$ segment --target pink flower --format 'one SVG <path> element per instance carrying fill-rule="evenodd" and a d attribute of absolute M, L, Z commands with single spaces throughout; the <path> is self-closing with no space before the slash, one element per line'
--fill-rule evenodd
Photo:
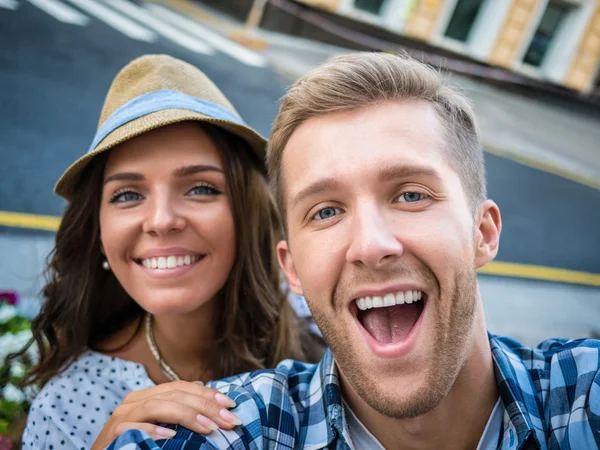
<path fill-rule="evenodd" d="M 14 446 L 11 440 L 7 437 L 3 435 L 0 435 L 0 450 L 13 450 Z"/>
<path fill-rule="evenodd" d="M 0 303 L 2 302 L 6 302 L 14 306 L 18 304 L 19 300 L 19 297 L 17 293 L 13 291 L 0 291 Z M 0 450 L 4 450 L 1 446 L 0 448 Z M 1 441 L 0 440 L 0 445 L 1 445 Z"/>

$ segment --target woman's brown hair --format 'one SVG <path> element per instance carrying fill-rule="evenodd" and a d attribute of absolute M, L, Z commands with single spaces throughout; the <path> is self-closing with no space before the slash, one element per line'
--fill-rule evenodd
<path fill-rule="evenodd" d="M 280 360 L 288 358 L 315 361 L 320 358 L 322 349 L 320 342 L 299 319 L 290 304 L 284 289 L 275 251 L 276 242 L 281 238 L 281 223 L 260 163 L 252 159 L 252 154 L 245 141 L 219 128 L 202 124 L 222 153 L 236 233 L 236 259 L 221 293 L 223 300 L 217 316 L 216 335 L 212 353 L 207 355 L 207 366 L 216 379 L 238 373 L 275 366 Z M 137 320 L 139 333 L 144 311 L 123 289 L 113 273 L 102 270 L 99 217 L 103 174 L 108 156 L 107 152 L 96 157 L 80 175 L 71 203 L 67 206 L 57 233 L 55 247 L 49 258 L 47 272 L 49 280 L 43 290 L 44 303 L 39 314 L 32 322 L 33 340 L 13 358 L 22 354 L 35 342 L 40 352 L 39 360 L 24 383 L 42 385 L 64 369 L 87 349 L 92 349 L 113 334 Z"/>

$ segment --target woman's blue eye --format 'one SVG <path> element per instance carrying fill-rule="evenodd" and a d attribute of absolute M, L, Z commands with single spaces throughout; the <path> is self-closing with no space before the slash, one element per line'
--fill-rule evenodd
<path fill-rule="evenodd" d="M 314 219 L 321 220 L 325 220 L 333 217 L 341 212 L 342 211 L 338 208 L 331 207 L 327 207 L 318 211 L 313 217 Z"/>
<path fill-rule="evenodd" d="M 204 185 L 199 185 L 192 188 L 189 192 L 190 194 L 195 195 L 218 195 L 222 193 L 218 190 L 210 186 Z"/>
<path fill-rule="evenodd" d="M 131 191 L 127 191 L 116 194 L 110 201 L 110 203 L 120 203 L 133 201 L 137 201 L 141 199 L 141 195 L 135 192 Z"/>
<path fill-rule="evenodd" d="M 399 201 L 399 202 L 406 203 L 412 203 L 417 202 L 425 198 L 425 195 L 421 193 L 417 192 L 405 192 L 398 197 Z"/>

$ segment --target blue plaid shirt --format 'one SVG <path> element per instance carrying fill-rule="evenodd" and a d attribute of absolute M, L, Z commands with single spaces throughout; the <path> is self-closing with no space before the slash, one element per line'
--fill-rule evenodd
<path fill-rule="evenodd" d="M 141 431 L 129 431 L 122 435 L 109 446 L 109 450 L 119 449 L 170 450 L 259 449 L 326 449 L 347 450 L 352 449 L 344 416 L 338 375 L 332 354 L 328 351 L 318 365 L 310 365 L 290 360 L 282 361 L 275 370 L 263 370 L 210 383 L 216 388 L 227 394 L 238 403 L 234 411 L 245 424 L 231 431 L 218 430 L 207 436 L 200 436 L 178 426 L 175 438 L 155 442 Z M 500 397 L 505 409 L 498 449 L 587 450 L 600 448 L 600 340 L 546 340 L 535 349 L 526 347 L 511 339 L 489 335 Z"/>

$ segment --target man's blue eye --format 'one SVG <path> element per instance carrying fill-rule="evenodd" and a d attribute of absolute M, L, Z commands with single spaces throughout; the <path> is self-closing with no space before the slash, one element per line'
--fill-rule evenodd
<path fill-rule="evenodd" d="M 413 203 L 421 200 L 425 197 L 424 194 L 417 192 L 405 192 L 399 196 L 399 202 Z"/>
<path fill-rule="evenodd" d="M 217 195 L 221 194 L 221 192 L 214 188 L 206 185 L 198 185 L 200 186 L 196 186 L 189 191 L 190 194 L 195 195 Z"/>
<path fill-rule="evenodd" d="M 325 220 L 333 217 L 338 214 L 340 208 L 328 207 L 320 210 L 315 214 L 314 218 L 318 220 Z"/>
<path fill-rule="evenodd" d="M 141 195 L 135 192 L 131 191 L 127 191 L 115 195 L 110 201 L 110 203 L 120 203 L 133 201 L 137 201 L 141 199 Z"/>

